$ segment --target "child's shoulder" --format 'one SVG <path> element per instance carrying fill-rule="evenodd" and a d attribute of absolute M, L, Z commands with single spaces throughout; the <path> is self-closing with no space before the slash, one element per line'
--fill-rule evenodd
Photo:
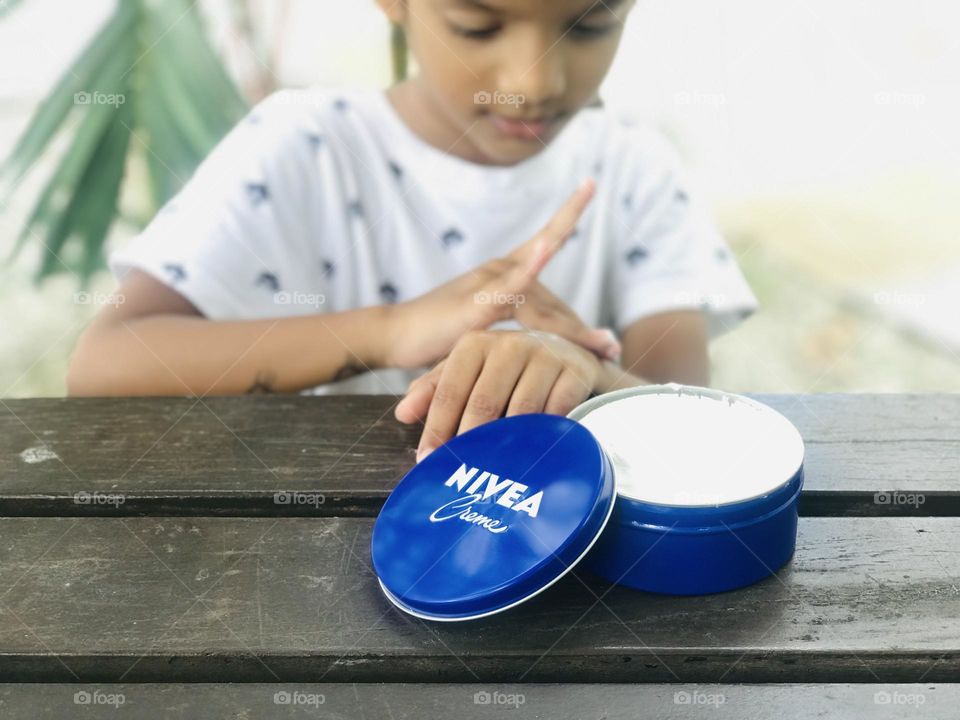
<path fill-rule="evenodd" d="M 683 172 L 683 162 L 677 148 L 665 132 L 650 121 L 638 117 L 636 113 L 614 106 L 592 106 L 582 110 L 578 119 L 578 134 L 592 145 L 592 152 L 600 158 L 603 167 L 616 175 L 619 180 L 625 182 L 652 181 L 656 178 Z"/>
<path fill-rule="evenodd" d="M 377 90 L 368 88 L 311 86 L 313 87 L 277 90 L 258 102 L 238 125 L 237 131 L 263 151 L 274 154 L 285 154 L 289 151 L 299 155 L 313 154 L 325 146 L 336 153 L 362 157 L 372 147 L 383 144 L 369 142 L 383 132 L 379 127 Z"/>
<path fill-rule="evenodd" d="M 256 103 L 223 140 L 216 152 L 225 167 L 254 162 L 279 170 L 298 168 L 305 171 L 315 169 L 318 152 L 325 146 L 337 154 L 356 155 L 358 148 L 369 147 L 367 140 L 373 124 L 370 119 L 370 89 L 310 87 L 277 90 Z"/>
<path fill-rule="evenodd" d="M 304 88 L 283 89 L 275 91 L 257 103 L 247 116 L 246 121 L 255 125 L 274 123 L 286 128 L 307 127 L 355 122 L 358 115 L 367 115 L 370 111 L 371 102 L 376 91 L 367 88 L 311 86 Z"/>

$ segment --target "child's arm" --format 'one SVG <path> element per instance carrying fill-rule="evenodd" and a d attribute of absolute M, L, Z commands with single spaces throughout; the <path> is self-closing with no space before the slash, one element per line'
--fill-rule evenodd
<path fill-rule="evenodd" d="M 212 321 L 205 318 L 179 293 L 143 272 L 132 270 L 117 292 L 124 303 L 104 308 L 83 334 L 70 361 L 67 382 L 69 395 L 135 395 L 234 394 L 262 391 L 288 392 L 345 378 L 383 365 L 379 340 L 384 337 L 385 307 L 379 306 L 338 313 L 256 320 Z"/>
<path fill-rule="evenodd" d="M 707 321 L 703 312 L 699 308 L 667 311 L 639 319 L 625 328 L 622 333 L 622 354 L 621 363 L 623 370 L 645 378 L 654 383 L 674 382 L 707 387 L 710 382 Z"/>

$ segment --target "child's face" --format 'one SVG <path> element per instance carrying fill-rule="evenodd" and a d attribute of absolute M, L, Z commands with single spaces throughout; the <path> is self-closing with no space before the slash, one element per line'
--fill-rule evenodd
<path fill-rule="evenodd" d="M 634 0 L 415 0 L 380 0 L 390 19 L 404 26 L 411 51 L 419 63 L 420 75 L 412 81 L 417 84 L 423 111 L 437 114 L 436 121 L 443 123 L 475 159 L 492 164 L 512 164 L 532 156 L 544 148 L 578 110 L 597 98 L 598 88 L 613 59 L 622 33 L 623 20 Z"/>

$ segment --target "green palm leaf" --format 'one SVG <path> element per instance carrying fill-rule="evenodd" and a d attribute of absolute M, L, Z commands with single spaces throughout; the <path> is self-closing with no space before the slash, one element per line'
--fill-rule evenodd
<path fill-rule="evenodd" d="M 14 260 L 27 242 L 36 241 L 44 245 L 35 277 L 36 283 L 58 272 L 75 272 L 84 286 L 93 274 L 105 266 L 104 243 L 118 215 L 126 168 L 132 156 L 139 156 L 149 170 L 151 215 L 180 188 L 202 159 L 247 110 L 245 102 L 209 44 L 202 21 L 191 0 L 118 0 L 112 15 L 67 70 L 44 101 L 0 169 L 0 193 L 6 202 L 61 134 L 72 133 L 71 141 L 37 198 L 8 260 Z"/>
<path fill-rule="evenodd" d="M 0 18 L 12 10 L 20 3 L 20 0 L 3 0 L 0 3 Z"/>

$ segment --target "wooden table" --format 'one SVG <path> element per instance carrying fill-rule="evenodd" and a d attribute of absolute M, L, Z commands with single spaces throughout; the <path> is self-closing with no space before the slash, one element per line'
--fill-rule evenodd
<path fill-rule="evenodd" d="M 429 623 L 401 614 L 381 595 L 369 563 L 369 541 L 374 516 L 392 487 L 412 465 L 419 428 L 400 425 L 391 416 L 395 399 L 387 396 L 4 400 L 0 406 L 0 682 L 0 717 L 344 717 L 391 718 L 528 716 L 549 718 L 960 717 L 960 567 L 960 396 L 847 395 L 759 396 L 797 424 L 808 446 L 797 555 L 778 575 L 740 591 L 700 597 L 663 597 L 614 586 L 577 570 L 539 597 L 508 612 L 464 625 Z"/>

